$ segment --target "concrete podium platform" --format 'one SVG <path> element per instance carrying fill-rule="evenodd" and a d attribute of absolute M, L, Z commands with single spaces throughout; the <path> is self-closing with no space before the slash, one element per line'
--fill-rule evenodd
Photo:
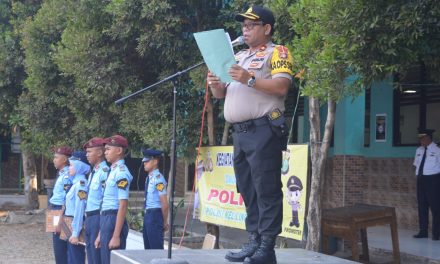
<path fill-rule="evenodd" d="M 293 248 L 291 249 L 276 249 L 277 260 L 278 264 L 293 264 L 316 263 L 330 264 L 357 263 L 352 261 L 339 258 L 298 248 Z M 225 249 L 211 250 L 204 250 L 181 249 L 177 250 L 173 250 L 172 258 L 176 260 L 185 260 L 191 264 L 203 264 L 226 263 L 231 264 L 224 257 L 229 250 Z M 167 250 L 116 250 L 111 252 L 111 264 L 148 264 L 152 259 L 163 258 L 167 258 Z"/>

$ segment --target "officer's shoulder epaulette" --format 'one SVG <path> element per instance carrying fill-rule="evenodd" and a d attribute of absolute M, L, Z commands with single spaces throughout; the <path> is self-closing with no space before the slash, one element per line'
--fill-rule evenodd
<path fill-rule="evenodd" d="M 68 179 L 69 177 L 69 175 L 67 175 L 63 177 L 65 178 L 63 179 Z"/>
<path fill-rule="evenodd" d="M 110 169 L 106 166 L 102 167 L 102 169 L 104 172 L 108 172 L 109 170 Z"/>
<path fill-rule="evenodd" d="M 80 180 L 80 184 L 81 186 L 85 186 L 86 184 L 85 180 Z"/>
<path fill-rule="evenodd" d="M 126 166 L 124 164 L 120 164 L 119 166 L 119 170 L 121 171 L 125 171 Z"/>

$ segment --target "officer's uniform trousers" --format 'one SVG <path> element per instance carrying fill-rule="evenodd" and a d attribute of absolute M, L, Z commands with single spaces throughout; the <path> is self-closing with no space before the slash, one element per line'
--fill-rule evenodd
<path fill-rule="evenodd" d="M 433 237 L 440 237 L 440 174 L 436 174 L 434 175 L 422 175 L 417 177 L 417 193 L 419 220 L 420 231 L 424 232 L 428 232 L 429 218 L 429 208 L 431 208 L 432 218 L 432 231 Z"/>
<path fill-rule="evenodd" d="M 80 264 L 85 263 L 85 247 L 82 245 L 74 245 L 69 242 L 67 242 L 68 244 L 67 248 L 68 250 L 68 263 L 71 264 Z"/>
<path fill-rule="evenodd" d="M 103 264 L 110 263 L 110 252 L 111 250 L 107 247 L 113 235 L 114 230 L 116 225 L 117 214 L 118 210 L 114 209 L 115 210 L 106 210 L 101 212 L 100 221 L 100 230 L 101 256 L 101 260 Z M 117 249 L 126 249 L 126 242 L 128 234 L 128 225 L 125 219 L 123 224 L 120 236 L 120 247 Z"/>
<path fill-rule="evenodd" d="M 87 259 L 89 264 L 100 264 L 101 262 L 100 248 L 95 248 L 95 241 L 98 235 L 100 226 L 100 210 L 93 211 L 87 212 L 86 211 L 85 228 L 85 239 L 86 245 Z"/>
<path fill-rule="evenodd" d="M 150 209 L 146 209 L 144 217 L 143 233 L 144 249 L 164 249 L 163 240 L 164 242 L 164 223 L 163 216 L 161 208 L 152 208 Z"/>
<path fill-rule="evenodd" d="M 282 215 L 282 198 L 283 200 L 281 178 L 282 150 L 285 143 L 284 139 L 279 137 L 273 132 L 268 120 L 265 116 L 254 120 L 233 124 L 234 131 L 233 135 L 234 149 L 234 167 L 236 178 L 238 191 L 242 196 L 246 206 L 247 217 L 246 220 L 246 230 L 249 232 L 257 232 L 262 235 L 275 236 L 281 233 Z"/>
<path fill-rule="evenodd" d="M 68 256 L 67 241 L 60 239 L 60 234 L 54 232 L 53 235 L 53 244 L 55 259 L 56 264 L 67 264 Z M 61 210 L 63 206 L 59 205 L 49 204 L 49 209 L 54 210 Z"/>

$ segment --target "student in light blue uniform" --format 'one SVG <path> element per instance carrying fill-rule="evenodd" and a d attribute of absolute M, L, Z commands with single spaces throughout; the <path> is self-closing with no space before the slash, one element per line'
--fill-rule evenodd
<path fill-rule="evenodd" d="M 111 165 L 110 173 L 106 181 L 101 211 L 100 228 L 100 233 L 95 242 L 96 247 L 101 247 L 101 260 L 103 264 L 110 263 L 110 251 L 114 249 L 125 249 L 128 232 L 128 226 L 125 218 L 128 204 L 129 192 L 129 187 L 133 178 L 125 164 L 124 158 L 125 150 L 128 146 L 128 140 L 119 135 L 115 135 L 106 139 L 105 152 L 105 158 Z"/>
<path fill-rule="evenodd" d="M 89 264 L 100 264 L 101 262 L 100 248 L 95 248 L 95 241 L 98 235 L 100 227 L 100 212 L 104 189 L 105 182 L 109 174 L 110 170 L 105 160 L 104 151 L 105 139 L 96 137 L 89 140 L 83 147 L 87 153 L 87 160 L 93 167 L 88 180 L 88 189 L 89 189 L 86 208 L 85 230 L 85 234 L 87 258 Z"/>
<path fill-rule="evenodd" d="M 85 263 L 85 246 L 79 243 L 79 238 L 83 228 L 84 214 L 88 192 L 86 174 L 90 173 L 90 166 L 87 162 L 85 151 L 75 151 L 69 161 L 70 162 L 69 173 L 73 178 L 73 184 L 66 196 L 64 217 L 72 217 L 72 234 L 68 241 L 68 264 L 81 264 Z"/>
<path fill-rule="evenodd" d="M 56 180 L 51 198 L 49 200 L 49 210 L 61 210 L 65 202 L 66 193 L 67 193 L 72 185 L 72 181 L 69 175 L 69 165 L 68 158 L 72 155 L 72 151 L 69 147 L 63 146 L 54 149 L 54 157 L 53 162 L 55 167 L 58 171 Z M 57 228 L 57 232 L 53 233 L 53 244 L 55 260 L 56 264 L 67 264 L 67 242 L 60 239 L 60 229 L 58 224 Z"/>
<path fill-rule="evenodd" d="M 151 149 L 143 151 L 144 157 L 142 161 L 144 166 L 144 170 L 148 173 L 145 185 L 145 212 L 143 226 L 143 231 L 144 249 L 164 249 L 164 231 L 168 231 L 168 214 L 167 183 L 164 177 L 160 172 L 158 168 L 158 165 L 162 152 Z"/>

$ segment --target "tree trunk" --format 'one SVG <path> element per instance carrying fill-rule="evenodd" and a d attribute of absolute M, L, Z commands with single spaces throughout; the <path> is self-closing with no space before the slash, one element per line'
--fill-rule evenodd
<path fill-rule="evenodd" d="M 207 114 L 208 140 L 208 144 L 211 146 L 215 145 L 215 131 L 214 126 L 215 128 L 214 118 L 214 114 L 212 102 L 211 100 L 208 100 L 207 105 Z M 219 235 L 220 237 L 219 230 L 219 226 L 217 225 L 207 223 L 207 233 L 208 233 L 215 236 L 216 240 L 214 248 L 217 249 L 219 248 Z"/>
<path fill-rule="evenodd" d="M 35 160 L 35 156 L 25 151 L 22 151 L 23 168 L 24 180 L 24 186 L 25 194 L 27 197 L 28 202 L 27 209 L 31 210 L 34 209 L 38 209 L 39 205 L 38 201 L 37 180 L 37 169 Z"/>
<path fill-rule="evenodd" d="M 306 247 L 307 250 L 319 251 L 321 242 L 321 198 L 322 190 L 325 174 L 325 168 L 328 150 L 329 148 L 334 125 L 336 104 L 333 99 L 328 99 L 327 103 L 328 109 L 323 138 L 321 142 L 321 136 L 319 106 L 319 99 L 310 96 L 309 101 L 310 140 L 312 171 L 311 186 L 309 198 L 309 202 L 307 219 L 308 231 L 308 235 Z"/>

